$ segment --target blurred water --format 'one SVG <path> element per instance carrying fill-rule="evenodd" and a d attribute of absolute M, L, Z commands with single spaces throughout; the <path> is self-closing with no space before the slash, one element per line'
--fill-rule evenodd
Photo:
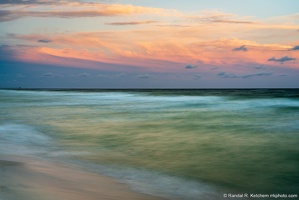
<path fill-rule="evenodd" d="M 297 193 L 299 188 L 299 90 L 287 90 L 116 90 L 104 91 L 88 90 L 34 91 L 0 90 L 0 152 L 31 154 L 40 156 L 63 159 L 69 158 L 74 163 L 79 164 L 86 169 L 96 171 L 120 178 L 130 183 L 134 189 L 147 193 L 155 193 L 164 197 L 173 194 L 172 199 L 199 199 L 200 195 L 207 199 L 215 197 L 213 191 L 257 193 Z"/>

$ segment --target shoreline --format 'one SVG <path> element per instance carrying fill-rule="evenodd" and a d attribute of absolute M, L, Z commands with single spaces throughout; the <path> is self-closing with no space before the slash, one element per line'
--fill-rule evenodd
<path fill-rule="evenodd" d="M 4 155 L 0 153 L 0 177 L 1 181 L 0 186 L 0 200 L 83 200 L 81 199 L 90 200 L 155 200 L 163 200 L 162 198 L 134 192 L 129 186 L 110 177 L 99 174 L 82 171 L 78 169 L 66 166 L 64 163 L 46 161 L 24 156 Z"/>

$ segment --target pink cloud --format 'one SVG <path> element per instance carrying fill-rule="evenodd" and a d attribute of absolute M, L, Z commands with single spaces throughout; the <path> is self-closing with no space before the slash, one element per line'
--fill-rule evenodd
<path fill-rule="evenodd" d="M 142 14 L 163 14 L 170 13 L 176 11 L 164 10 L 166 9 L 148 7 L 129 5 L 113 4 L 91 3 L 86 3 L 72 2 L 68 3 L 64 2 L 57 2 L 57 4 L 32 4 L 35 6 L 29 6 L 24 8 L 18 9 L 12 9 L 0 10 L 0 22 L 16 20 L 17 19 L 27 17 L 40 17 L 47 18 L 51 17 L 66 18 L 73 18 L 92 17 L 115 16 L 127 15 Z"/>
<path fill-rule="evenodd" d="M 162 18 L 159 25 L 155 26 L 156 20 L 131 20 L 120 22 L 103 22 L 102 26 L 109 27 L 105 31 L 72 33 L 40 34 L 17 35 L 13 34 L 7 36 L 10 39 L 18 39 L 21 43 L 32 44 L 28 51 L 19 55 L 19 59 L 30 60 L 37 62 L 56 62 L 58 57 L 60 61 L 64 59 L 68 61 L 74 59 L 83 61 L 116 64 L 126 66 L 132 66 L 153 71 L 165 71 L 174 70 L 178 72 L 185 70 L 185 66 L 197 66 L 197 70 L 209 69 L 213 66 L 220 66 L 227 67 L 250 64 L 262 65 L 268 63 L 268 59 L 273 57 L 278 58 L 285 56 L 292 58 L 299 58 L 299 51 L 288 51 L 298 43 L 290 37 L 283 38 L 276 40 L 276 36 L 267 36 L 267 42 L 259 42 L 260 38 L 264 37 L 264 31 L 268 29 L 277 29 L 285 34 L 297 26 L 290 24 L 278 25 L 280 24 L 262 22 L 242 23 L 240 22 L 251 21 L 244 17 L 239 17 L 235 15 L 216 13 L 211 14 L 203 14 L 195 20 L 191 20 L 184 15 L 175 17 L 170 19 L 180 19 L 185 23 L 188 18 L 186 26 L 166 26 L 170 24 L 169 18 Z M 68 17 L 82 16 L 95 15 L 125 15 L 151 13 L 149 14 L 159 13 L 160 17 L 168 11 L 161 9 L 127 5 L 90 3 L 86 4 L 82 3 L 69 3 L 68 5 L 71 9 L 66 11 L 60 10 L 54 6 L 52 10 L 39 13 L 51 16 Z M 133 29 L 128 26 L 123 26 L 115 31 L 109 30 L 110 26 L 104 25 L 126 25 L 153 24 L 150 26 L 143 26 Z M 292 62 L 286 62 L 284 66 L 290 68 L 298 68 L 297 59 Z M 271 66 L 280 66 L 280 62 L 272 62 Z M 84 67 L 94 67 L 93 63 L 89 65 L 85 63 Z M 39 61 L 39 58 L 44 56 L 48 59 Z M 91 8 L 97 13 L 89 12 Z M 27 11 L 25 12 L 39 12 L 39 11 Z M 199 27 L 198 20 L 201 22 Z M 202 23 L 203 20 L 208 23 Z M 181 22 L 178 20 L 177 25 Z M 213 24 L 217 22 L 217 26 Z M 75 63 L 76 66 L 80 64 Z"/>

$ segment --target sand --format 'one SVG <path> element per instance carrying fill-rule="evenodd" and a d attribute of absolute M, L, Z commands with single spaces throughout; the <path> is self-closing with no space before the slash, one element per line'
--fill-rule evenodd
<path fill-rule="evenodd" d="M 161 198 L 137 193 L 131 190 L 130 187 L 125 184 L 118 182 L 112 178 L 98 174 L 86 172 L 79 169 L 69 167 L 62 163 L 45 161 L 26 157 L 13 156 L 0 154 L 0 200 L 162 200 Z"/>

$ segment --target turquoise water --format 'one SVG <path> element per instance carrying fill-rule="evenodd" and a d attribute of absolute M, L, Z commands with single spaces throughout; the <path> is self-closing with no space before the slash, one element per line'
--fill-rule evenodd
<path fill-rule="evenodd" d="M 60 159 L 73 165 L 80 165 L 82 169 L 106 174 L 127 182 L 134 190 L 173 199 L 220 199 L 223 193 L 298 194 L 299 188 L 299 90 L 261 90 L 72 90 L 48 91 L 0 90 L 0 152 L 21 155 L 32 155 L 52 159 Z"/>

